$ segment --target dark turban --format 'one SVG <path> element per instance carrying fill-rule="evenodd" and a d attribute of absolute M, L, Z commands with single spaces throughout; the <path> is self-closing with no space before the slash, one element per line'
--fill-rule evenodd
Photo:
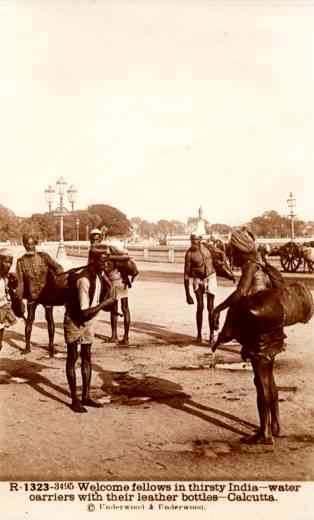
<path fill-rule="evenodd" d="M 254 236 L 250 231 L 245 228 L 239 229 L 241 230 L 236 230 L 232 232 L 230 241 L 232 246 L 238 250 L 243 253 L 251 253 L 256 251 L 255 244 Z"/>

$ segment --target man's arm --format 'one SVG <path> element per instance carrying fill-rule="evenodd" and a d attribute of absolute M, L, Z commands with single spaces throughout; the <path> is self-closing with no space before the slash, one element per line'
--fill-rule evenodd
<path fill-rule="evenodd" d="M 24 290 L 24 276 L 23 272 L 21 259 L 18 259 L 16 265 L 16 270 L 17 286 L 15 290 L 15 295 L 16 293 L 17 298 L 21 299 L 23 298 Z"/>
<path fill-rule="evenodd" d="M 44 258 L 49 268 L 55 273 L 60 273 L 64 271 L 63 267 L 52 258 L 48 253 L 44 252 L 40 252 L 40 253 Z"/>
<path fill-rule="evenodd" d="M 191 298 L 190 289 L 190 285 L 189 281 L 190 277 L 191 265 L 190 252 L 188 251 L 185 256 L 184 273 L 184 285 L 186 297 L 186 300 L 188 304 L 193 304 L 194 302 L 192 296 Z"/>
<path fill-rule="evenodd" d="M 126 250 L 125 249 L 121 249 L 118 247 L 113 245 L 109 245 L 110 253 L 110 254 L 117 255 L 124 255 L 128 254 Z"/>
<path fill-rule="evenodd" d="M 235 283 L 235 277 L 232 271 L 229 267 L 227 262 L 225 253 L 221 250 L 217 248 L 212 251 L 211 252 L 213 261 L 213 265 L 216 272 L 217 276 L 225 278 L 231 280 Z"/>
<path fill-rule="evenodd" d="M 90 320 L 91 319 L 97 315 L 100 310 L 110 310 L 111 307 L 115 301 L 115 299 L 111 297 L 108 297 L 96 306 L 87 308 L 88 309 L 81 310 L 83 316 L 86 321 Z"/>
<path fill-rule="evenodd" d="M 14 314 L 18 317 L 20 318 L 24 318 L 25 310 L 25 306 L 22 298 L 18 296 L 16 292 L 18 288 L 18 281 L 17 277 L 15 273 L 9 272 L 8 275 L 8 288 L 11 302 L 11 306 Z"/>
<path fill-rule="evenodd" d="M 77 281 L 77 286 L 79 293 L 79 297 L 80 307 L 83 318 L 87 321 L 91 319 L 97 315 L 100 310 L 104 310 L 109 307 L 114 303 L 115 299 L 108 297 L 98 304 L 90 308 L 89 299 L 89 282 L 87 278 L 82 277 Z"/>
<path fill-rule="evenodd" d="M 214 309 L 214 313 L 220 313 L 220 312 L 236 302 L 243 296 L 248 296 L 250 288 L 252 283 L 253 277 L 257 269 L 256 264 L 252 262 L 248 262 L 244 267 L 243 271 L 236 290 L 225 300 Z"/>

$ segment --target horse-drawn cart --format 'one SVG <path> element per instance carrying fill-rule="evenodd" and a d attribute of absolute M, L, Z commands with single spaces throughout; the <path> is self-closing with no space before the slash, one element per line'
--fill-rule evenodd
<path fill-rule="evenodd" d="M 303 273 L 307 270 L 312 273 L 314 270 L 314 243 L 300 244 L 290 241 L 282 246 L 279 251 L 281 265 L 284 271 L 289 273 L 293 273 L 303 268 Z"/>

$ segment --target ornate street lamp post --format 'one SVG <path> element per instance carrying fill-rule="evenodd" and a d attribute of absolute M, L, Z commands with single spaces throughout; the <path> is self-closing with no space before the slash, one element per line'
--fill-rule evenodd
<path fill-rule="evenodd" d="M 294 230 L 294 221 L 296 214 L 295 215 L 296 200 L 293 196 L 293 194 L 291 191 L 289 194 L 289 199 L 288 197 L 287 202 L 289 210 L 289 217 L 291 220 L 291 240 L 294 240 L 295 235 Z"/>
<path fill-rule="evenodd" d="M 77 216 L 76 221 L 76 239 L 78 243 L 79 241 L 79 232 L 80 220 Z"/>
<path fill-rule="evenodd" d="M 56 183 L 57 190 L 54 190 L 51 185 L 45 190 L 46 198 L 48 203 L 49 211 L 50 213 L 55 193 L 57 193 L 59 198 L 58 205 L 55 211 L 53 212 L 55 216 L 60 217 L 60 235 L 57 253 L 57 258 L 61 259 L 66 257 L 66 254 L 64 244 L 64 218 L 69 212 L 64 203 L 65 194 L 65 190 L 67 183 L 63 177 L 60 177 Z M 77 191 L 72 184 L 68 189 L 67 192 L 68 199 L 71 205 L 71 211 L 75 210 L 74 209 L 74 204 L 76 196 Z"/>
<path fill-rule="evenodd" d="M 74 209 L 74 204 L 76 200 L 77 189 L 72 185 L 70 185 L 67 191 L 68 199 L 71 206 L 71 210 L 73 213 Z"/>
<path fill-rule="evenodd" d="M 54 189 L 50 184 L 45 191 L 46 199 L 48 204 L 49 212 L 51 212 L 52 208 L 52 204 L 54 197 L 55 191 Z"/>

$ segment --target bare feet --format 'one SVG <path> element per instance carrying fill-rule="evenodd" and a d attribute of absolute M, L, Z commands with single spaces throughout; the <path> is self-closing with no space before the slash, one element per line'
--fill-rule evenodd
<path fill-rule="evenodd" d="M 128 338 L 123 338 L 122 340 L 118 342 L 119 346 L 129 346 L 129 342 Z"/>
<path fill-rule="evenodd" d="M 31 351 L 30 347 L 27 347 L 21 351 L 21 355 L 25 355 L 31 352 Z"/>
<path fill-rule="evenodd" d="M 246 436 L 241 438 L 240 441 L 245 444 L 252 445 L 256 444 L 271 445 L 273 444 L 273 440 L 272 437 L 266 437 L 259 432 L 257 432 L 257 433 L 251 436 Z"/>
<path fill-rule="evenodd" d="M 119 340 L 118 339 L 116 336 L 113 336 L 106 338 L 102 341 L 105 343 L 115 343 Z"/>
<path fill-rule="evenodd" d="M 271 425 L 272 435 L 275 437 L 280 437 L 282 436 L 280 428 L 280 425 L 277 423 L 275 423 Z"/>
<path fill-rule="evenodd" d="M 87 411 L 81 404 L 79 400 L 77 399 L 72 401 L 71 408 L 74 412 L 79 413 L 86 413 Z"/>
<path fill-rule="evenodd" d="M 93 400 L 90 398 L 85 398 L 87 399 L 82 399 L 82 405 L 83 405 L 96 408 L 102 408 L 103 406 L 102 404 L 98 402 Z"/>
<path fill-rule="evenodd" d="M 212 348 L 212 346 L 213 346 L 215 342 L 215 338 L 214 335 L 210 335 L 209 342 L 209 347 Z"/>

